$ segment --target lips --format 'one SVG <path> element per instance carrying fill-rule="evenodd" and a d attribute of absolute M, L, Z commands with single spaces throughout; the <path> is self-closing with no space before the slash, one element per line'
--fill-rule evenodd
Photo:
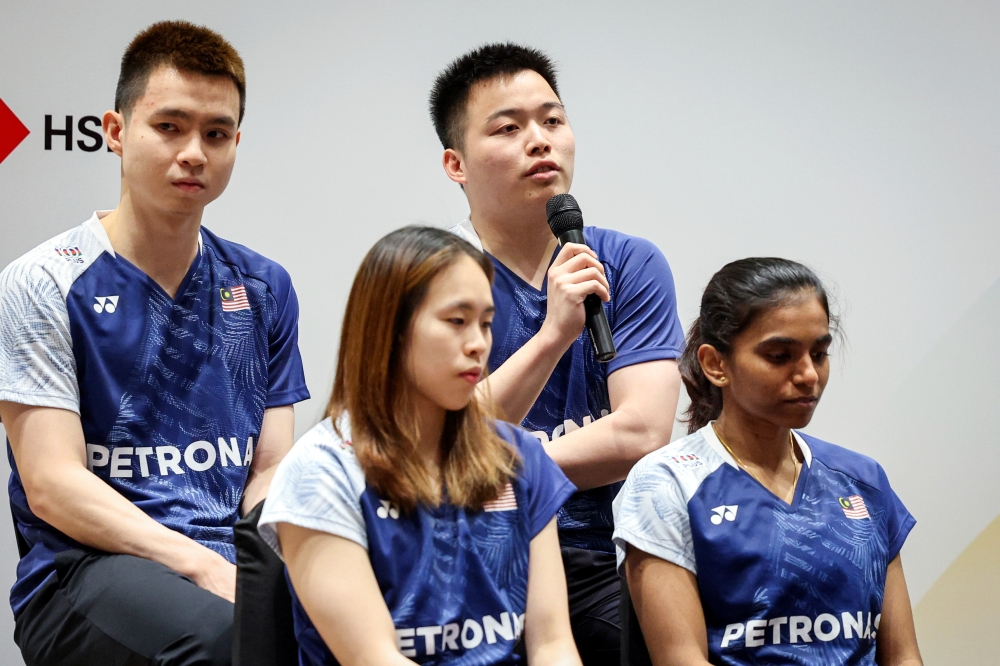
<path fill-rule="evenodd" d="M 172 185 L 185 192 L 199 192 L 205 189 L 205 187 L 200 181 L 192 179 L 181 179 L 183 180 L 174 181 Z"/>
<path fill-rule="evenodd" d="M 526 175 L 529 177 L 546 177 L 551 175 L 560 171 L 559 166 L 554 162 L 550 160 L 544 160 L 533 165 Z"/>
<path fill-rule="evenodd" d="M 467 381 L 471 384 L 476 384 L 478 381 L 482 373 L 481 369 L 475 368 L 476 369 L 469 370 L 459 374 L 459 376 Z"/>

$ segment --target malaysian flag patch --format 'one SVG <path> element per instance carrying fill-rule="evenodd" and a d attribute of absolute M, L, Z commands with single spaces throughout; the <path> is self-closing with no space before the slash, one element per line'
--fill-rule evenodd
<path fill-rule="evenodd" d="M 222 301 L 222 308 L 223 312 L 231 312 L 250 309 L 245 288 L 243 285 L 237 285 L 230 288 L 221 288 L 220 293 Z"/>
<path fill-rule="evenodd" d="M 854 495 L 847 498 L 839 498 L 839 502 L 843 510 L 846 517 L 855 520 L 866 519 L 870 519 L 870 515 L 863 499 L 860 495 Z"/>
<path fill-rule="evenodd" d="M 501 494 L 497 499 L 484 503 L 483 508 L 483 512 L 513 511 L 517 509 L 517 503 L 513 487 L 510 481 L 507 481 Z"/>

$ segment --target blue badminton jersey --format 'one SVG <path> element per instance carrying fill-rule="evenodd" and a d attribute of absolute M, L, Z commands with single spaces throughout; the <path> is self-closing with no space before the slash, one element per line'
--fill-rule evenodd
<path fill-rule="evenodd" d="M 616 540 L 620 572 L 626 543 L 695 573 L 706 621 L 710 663 L 727 665 L 774 664 L 875 664 L 875 641 L 881 613 L 887 566 L 897 555 L 915 522 L 891 488 L 883 469 L 870 458 L 795 432 L 804 460 L 791 506 L 779 499 L 737 465 L 709 426 L 642 459 L 633 469 L 615 502 Z"/>
<path fill-rule="evenodd" d="M 344 415 L 339 422 L 340 438 L 328 417 L 299 440 L 277 469 L 259 524 L 260 535 L 280 554 L 275 524 L 288 523 L 346 538 L 365 548 L 396 629 L 397 646 L 403 655 L 421 664 L 479 665 L 525 663 L 514 650 L 522 631 L 526 601 L 530 541 L 553 519 L 562 503 L 576 490 L 534 438 L 509 424 L 499 424 L 498 433 L 518 449 L 521 459 L 516 476 L 498 499 L 488 502 L 481 511 L 470 511 L 445 503 L 435 508 L 422 506 L 406 514 L 367 485 L 361 468 L 351 446 L 349 421 Z M 302 666 L 329 666 L 337 663 L 295 597 L 294 618 Z"/>
<path fill-rule="evenodd" d="M 607 384 L 608 375 L 621 368 L 645 362 L 678 358 L 683 351 L 684 335 L 678 318 L 673 278 L 666 259 L 656 246 L 649 241 L 602 228 L 584 227 L 584 237 L 604 266 L 612 298 L 605 308 L 617 352 L 617 357 L 607 364 L 598 363 L 586 328 L 562 357 L 521 425 L 544 443 L 586 425 L 610 413 L 611 408 Z M 496 272 L 493 287 L 496 315 L 493 321 L 493 345 L 489 361 L 490 370 L 495 370 L 539 331 L 546 315 L 547 282 L 538 291 L 494 258 Z M 558 516 L 561 545 L 614 553 L 612 503 L 621 483 L 576 492 L 566 503 Z M 481 249 L 481 244 L 470 222 L 466 221 L 451 229 Z"/>
<path fill-rule="evenodd" d="M 198 254 L 173 299 L 134 265 L 116 254 L 96 213 L 86 223 L 44 243 L 12 263 L 0 275 L 0 400 L 69 410 L 80 414 L 90 470 L 158 522 L 195 540 L 234 562 L 233 531 L 265 409 L 295 403 L 308 397 L 297 342 L 298 304 L 288 275 L 278 264 L 202 229 Z M 19 562 L 10 601 L 16 615 L 54 569 L 54 554 L 79 545 L 32 514 L 8 442 L 10 501 L 18 528 L 32 550 Z"/>

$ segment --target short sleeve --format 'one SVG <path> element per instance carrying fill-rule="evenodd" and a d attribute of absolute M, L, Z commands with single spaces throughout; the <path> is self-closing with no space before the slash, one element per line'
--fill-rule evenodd
<path fill-rule="evenodd" d="M 80 413 L 80 397 L 66 301 L 55 280 L 42 265 L 29 262 L 28 255 L 7 267 L 0 276 L 0 393 L 0 400 L 33 406 L 54 407 Z"/>
<path fill-rule="evenodd" d="M 304 375 L 303 366 L 298 346 L 298 327 L 299 309 L 296 295 L 289 276 L 282 269 L 281 278 L 271 285 L 272 293 L 277 302 L 277 316 L 271 327 L 269 334 L 268 391 L 266 404 L 268 408 L 292 404 L 309 398 Z"/>
<path fill-rule="evenodd" d="M 527 505 L 527 514 L 529 522 L 529 534 L 532 539 L 546 527 L 565 502 L 576 490 L 575 486 L 543 449 L 538 439 L 521 429 L 506 423 L 502 423 L 499 430 L 502 437 L 517 445 L 522 459 L 522 464 L 519 474 L 526 487 Z"/>
<path fill-rule="evenodd" d="M 613 295 L 614 310 L 611 324 L 617 355 L 608 365 L 608 374 L 623 367 L 650 361 L 679 358 L 684 348 L 684 333 L 678 317 L 674 282 L 670 268 L 664 255 L 653 243 L 641 238 L 622 236 L 622 245 L 616 268 L 617 277 Z"/>
<path fill-rule="evenodd" d="M 697 574 L 688 509 L 682 489 L 671 468 L 666 464 L 647 458 L 633 468 L 613 504 L 615 527 L 613 537 L 616 547 L 619 572 L 623 575 L 626 544 Z"/>
<path fill-rule="evenodd" d="M 367 534 L 360 499 L 365 489 L 364 475 L 350 445 L 340 442 L 328 418 L 312 429 L 297 442 L 279 465 L 271 484 L 258 526 L 261 537 L 281 556 L 276 527 L 277 523 L 287 523 L 341 537 L 357 543 L 366 549 L 368 545 Z"/>
<path fill-rule="evenodd" d="M 878 481 L 884 500 L 887 532 L 888 554 L 888 561 L 892 561 L 899 553 L 909 533 L 915 525 L 916 521 L 890 486 L 887 476 L 882 467 L 878 464 Z"/>

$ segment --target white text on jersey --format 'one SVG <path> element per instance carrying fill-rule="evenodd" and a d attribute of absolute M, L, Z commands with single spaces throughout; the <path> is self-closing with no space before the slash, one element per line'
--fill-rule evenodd
<path fill-rule="evenodd" d="M 490 615 L 483 616 L 481 623 L 468 618 L 461 625 L 457 622 L 443 625 L 396 629 L 397 647 L 405 657 L 416 657 L 420 653 L 426 655 L 435 655 L 439 651 L 458 651 L 460 647 L 469 650 L 479 647 L 485 638 L 487 644 L 495 644 L 499 637 L 507 641 L 517 641 L 523 629 L 524 615 L 502 612 L 499 620 Z"/>
<path fill-rule="evenodd" d="M 253 456 L 253 437 L 249 437 L 242 456 L 237 438 L 232 436 L 227 442 L 225 438 L 218 437 L 218 450 L 210 442 L 202 440 L 194 442 L 187 446 L 182 454 L 179 448 L 174 446 L 116 446 L 112 449 L 98 444 L 87 444 L 88 469 L 96 473 L 97 468 L 110 467 L 110 478 L 133 478 L 133 460 L 138 458 L 140 475 L 144 477 L 186 473 L 185 469 L 196 472 L 205 472 L 218 463 L 223 467 L 234 466 L 250 466 Z M 150 458 L 155 461 L 156 467 L 151 469 Z M 200 451 L 202 460 L 197 455 Z"/>
<path fill-rule="evenodd" d="M 726 648 L 733 642 L 745 637 L 745 647 L 760 647 L 768 644 L 775 645 L 782 644 L 784 635 L 787 643 L 812 643 L 814 637 L 824 642 L 832 641 L 842 636 L 846 639 L 874 639 L 880 622 L 880 614 L 873 616 L 869 612 L 865 621 L 864 613 L 859 611 L 855 614 L 848 612 L 841 612 L 839 620 L 836 615 L 829 613 L 820 614 L 814 619 L 807 616 L 788 616 L 751 620 L 745 623 L 736 623 L 727 625 L 719 647 Z"/>

